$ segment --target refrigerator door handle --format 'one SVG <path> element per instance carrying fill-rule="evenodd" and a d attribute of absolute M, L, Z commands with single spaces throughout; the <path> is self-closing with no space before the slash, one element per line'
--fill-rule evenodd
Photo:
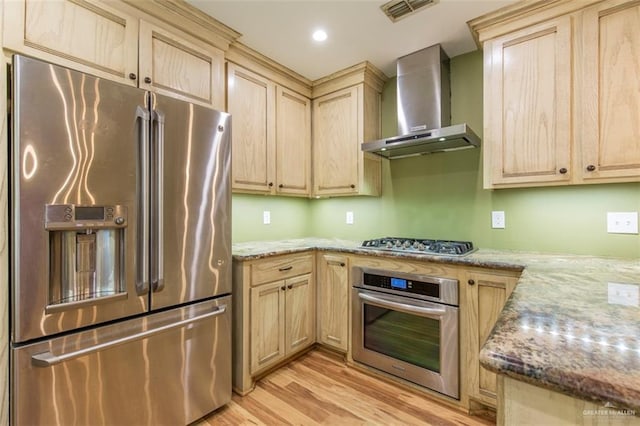
<path fill-rule="evenodd" d="M 163 269 L 164 261 L 163 257 L 164 245 L 163 218 L 164 202 L 164 136 L 165 114 L 161 111 L 154 109 L 152 112 L 152 119 L 155 124 L 157 129 L 155 133 L 154 142 L 152 148 L 153 152 L 152 185 L 152 199 L 153 205 L 151 211 L 152 219 L 152 239 L 151 280 L 152 292 L 160 292 L 164 287 L 164 276 Z"/>
<path fill-rule="evenodd" d="M 124 337 L 60 355 L 55 355 L 49 351 L 32 355 L 32 365 L 39 367 L 49 367 L 83 356 L 99 351 L 105 350 L 119 345 L 146 338 L 156 334 L 176 328 L 180 328 L 193 323 L 224 314 L 227 309 L 227 305 L 220 305 L 213 311 L 208 313 L 169 324 Z"/>
<path fill-rule="evenodd" d="M 148 243 L 150 230 L 148 213 L 149 209 L 149 149 L 150 138 L 149 129 L 150 115 L 148 109 L 138 106 L 136 110 L 136 118 L 139 123 L 139 130 L 138 151 L 140 166 L 138 196 L 138 201 L 137 256 L 139 260 L 137 263 L 136 284 L 136 289 L 139 294 L 147 293 L 149 290 L 149 248 Z"/>

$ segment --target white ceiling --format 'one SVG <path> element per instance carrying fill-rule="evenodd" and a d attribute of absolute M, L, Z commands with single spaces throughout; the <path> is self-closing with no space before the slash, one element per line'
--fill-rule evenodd
<path fill-rule="evenodd" d="M 433 6 L 427 7 L 393 24 L 379 8 L 386 0 L 186 0 L 191 4 L 242 34 L 239 41 L 309 79 L 314 80 L 363 61 L 368 60 L 390 77 L 396 75 L 395 64 L 396 58 L 437 43 L 441 44 L 447 54 L 451 57 L 474 50 L 476 47 L 466 23 L 471 19 L 514 2 L 514 0 L 441 0 Z M 328 40 L 321 44 L 311 39 L 311 33 L 320 26 L 328 32 Z"/>

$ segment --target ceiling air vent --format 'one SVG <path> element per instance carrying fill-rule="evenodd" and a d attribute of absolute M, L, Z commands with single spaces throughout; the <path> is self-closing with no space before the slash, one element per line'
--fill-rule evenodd
<path fill-rule="evenodd" d="M 381 8 L 391 21 L 395 22 L 402 18 L 406 17 L 422 9 L 427 6 L 431 6 L 437 3 L 439 0 L 393 0 L 381 6 Z"/>

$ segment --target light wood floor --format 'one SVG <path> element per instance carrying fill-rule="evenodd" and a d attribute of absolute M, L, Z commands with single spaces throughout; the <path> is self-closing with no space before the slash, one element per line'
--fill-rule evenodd
<path fill-rule="evenodd" d="M 493 425 L 483 418 L 469 416 L 415 393 L 374 378 L 356 369 L 348 367 L 340 360 L 332 355 L 318 350 L 313 350 L 259 381 L 254 391 L 244 397 L 235 394 L 229 404 L 196 423 L 195 426 L 222 425 L 405 425 Z"/>

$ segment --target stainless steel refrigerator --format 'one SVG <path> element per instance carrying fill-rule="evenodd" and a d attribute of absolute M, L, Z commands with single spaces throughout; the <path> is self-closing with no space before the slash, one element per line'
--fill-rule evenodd
<path fill-rule="evenodd" d="M 231 366 L 230 115 L 204 107 L 159 95 L 18 55 L 13 58 L 11 101 L 12 120 L 10 149 L 11 281 L 10 415 L 12 424 L 171 425 L 188 424 L 229 401 L 231 396 Z"/>

